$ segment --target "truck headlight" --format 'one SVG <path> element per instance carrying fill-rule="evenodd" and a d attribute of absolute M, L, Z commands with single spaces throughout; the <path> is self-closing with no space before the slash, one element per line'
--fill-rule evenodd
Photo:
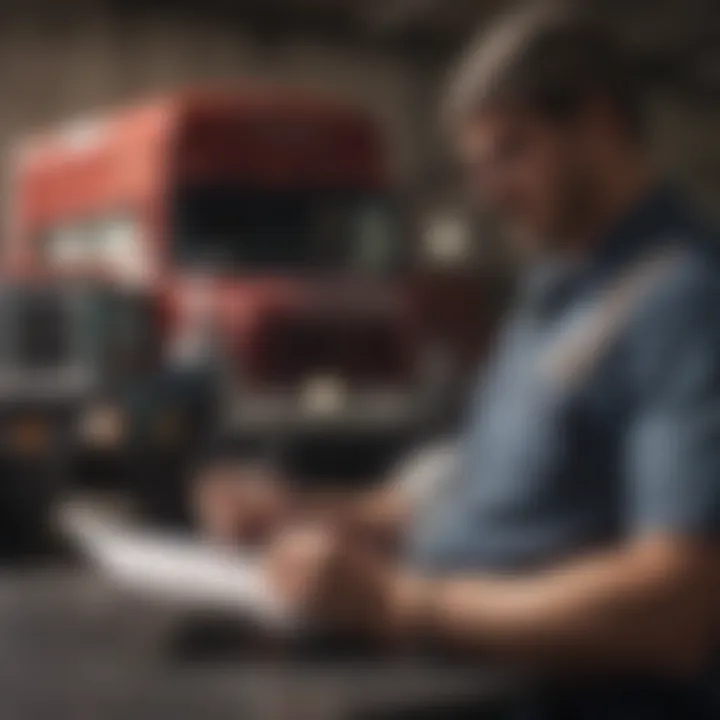
<path fill-rule="evenodd" d="M 109 403 L 92 406 L 81 415 L 78 428 L 78 434 L 83 442 L 96 448 L 113 448 L 121 444 L 126 435 L 127 429 L 127 419 L 123 410 L 119 406 Z"/>
<path fill-rule="evenodd" d="M 334 376 L 317 376 L 306 381 L 300 392 L 300 405 L 302 410 L 306 415 L 316 417 L 321 416 L 325 417 L 336 415 L 345 408 L 348 398 L 348 391 L 345 383 L 342 378 Z"/>
<path fill-rule="evenodd" d="M 46 450 L 51 444 L 52 429 L 47 419 L 29 415 L 14 419 L 6 429 L 5 435 L 6 442 L 12 451 L 24 456 L 30 456 L 39 454 Z"/>

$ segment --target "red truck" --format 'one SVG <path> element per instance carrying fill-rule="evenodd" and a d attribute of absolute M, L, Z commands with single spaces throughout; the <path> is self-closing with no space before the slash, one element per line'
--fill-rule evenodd
<path fill-rule="evenodd" d="M 177 472 L 208 452 L 230 452 L 290 461 L 296 473 L 316 476 L 373 475 L 438 412 L 438 393 L 429 393 L 423 317 L 459 340 L 468 356 L 468 336 L 482 338 L 487 332 L 459 282 L 415 276 L 407 270 L 412 247 L 381 132 L 367 114 L 310 92 L 288 89 L 244 88 L 235 92 L 180 92 L 144 105 L 69 124 L 23 143 L 15 153 L 12 222 L 6 259 L 8 273 L 46 312 L 17 324 L 39 338 L 29 343 L 39 357 L 19 361 L 32 386 L 37 368 L 85 367 L 87 384 L 73 404 L 73 458 L 134 458 L 122 468 L 156 499 L 178 492 Z M 60 341 L 60 327 L 82 326 L 83 342 Z M 42 425 L 36 414 L 23 412 L 24 423 Z M 25 313 L 32 304 L 26 296 L 16 304 Z M 70 322 L 50 307 L 66 307 Z"/>

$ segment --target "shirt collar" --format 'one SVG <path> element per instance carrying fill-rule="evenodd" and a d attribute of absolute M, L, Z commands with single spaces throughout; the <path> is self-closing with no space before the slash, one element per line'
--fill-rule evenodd
<path fill-rule="evenodd" d="M 614 223 L 604 235 L 596 250 L 589 259 L 588 268 L 591 272 L 596 271 L 602 275 L 634 260 L 653 248 L 673 241 L 675 234 L 682 229 L 682 211 L 678 194 L 668 185 L 663 184 L 654 186 L 628 211 Z"/>
<path fill-rule="evenodd" d="M 542 263 L 531 270 L 526 277 L 523 295 L 527 301 L 544 315 L 555 311 L 571 301 L 574 295 L 583 288 L 600 283 L 624 265 L 638 258 L 653 247 L 672 240 L 675 229 L 682 227 L 678 220 L 682 215 L 677 193 L 667 185 L 656 185 L 626 213 L 614 223 L 604 235 L 596 250 L 585 261 L 565 262 L 557 259 Z"/>

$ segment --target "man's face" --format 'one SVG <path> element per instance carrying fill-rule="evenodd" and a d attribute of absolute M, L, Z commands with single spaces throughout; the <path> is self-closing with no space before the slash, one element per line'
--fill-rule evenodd
<path fill-rule="evenodd" d="M 473 195 L 498 217 L 510 232 L 512 240 L 523 254 L 535 255 L 550 252 L 572 241 L 592 198 L 592 184 L 586 136 L 580 123 L 559 123 L 537 117 L 529 113 L 488 111 L 477 115 L 465 123 L 458 136 L 461 161 L 467 170 Z"/>

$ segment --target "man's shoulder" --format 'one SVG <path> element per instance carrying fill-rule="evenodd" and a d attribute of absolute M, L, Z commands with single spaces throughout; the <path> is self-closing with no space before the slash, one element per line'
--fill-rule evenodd
<path fill-rule="evenodd" d="M 645 230 L 645 238 L 636 243 L 640 249 L 620 271 L 620 278 L 629 277 L 629 283 L 642 284 L 643 292 L 635 294 L 638 299 L 636 315 L 639 322 L 656 320 L 661 324 L 667 324 L 679 313 L 693 311 L 720 291 L 720 229 L 677 191 L 666 190 L 661 196 L 663 200 L 661 208 Z M 642 281 L 634 281 L 635 276 Z"/>
<path fill-rule="evenodd" d="M 657 275 L 657 280 L 651 287 L 645 299 L 646 318 L 656 316 L 659 321 L 665 316 L 668 322 L 678 313 L 696 311 L 698 305 L 702 305 L 720 291 L 720 230 L 715 223 L 693 205 L 680 192 L 667 192 L 664 212 L 658 225 L 652 233 L 653 239 L 647 255 L 652 260 L 658 257 L 665 270 Z"/>
<path fill-rule="evenodd" d="M 663 382 L 682 367 L 716 361 L 720 364 L 720 242 L 710 237 L 690 239 L 669 248 L 662 268 L 645 294 L 638 302 L 626 329 L 624 348 L 630 352 L 630 364 L 638 373 L 637 377 L 640 383 L 653 385 L 655 380 Z"/>
<path fill-rule="evenodd" d="M 652 286 L 641 304 L 639 320 L 655 320 L 666 327 L 674 318 L 690 315 L 704 315 L 720 317 L 720 307 L 715 303 L 720 297 L 720 239 L 708 234 L 679 239 L 660 254 L 659 261 L 663 267 L 657 274 L 656 281 Z M 710 309 L 714 310 L 713 314 L 705 313 Z"/>

